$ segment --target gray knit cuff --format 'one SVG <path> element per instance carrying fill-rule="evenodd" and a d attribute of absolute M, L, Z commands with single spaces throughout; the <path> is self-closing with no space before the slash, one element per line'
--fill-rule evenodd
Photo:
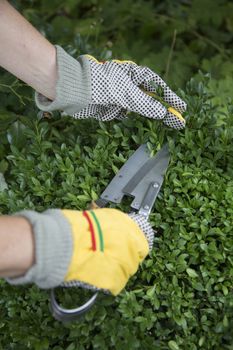
<path fill-rule="evenodd" d="M 84 108 L 88 105 L 91 99 L 91 80 L 90 65 L 89 61 L 81 56 L 76 60 L 71 56 L 64 51 L 60 46 L 55 46 L 56 48 L 57 66 L 58 78 L 56 86 L 56 97 L 54 101 L 49 100 L 44 96 L 36 92 L 35 95 L 35 100 L 37 107 L 43 111 L 48 111 L 61 110 L 70 115 L 78 112 Z"/>
<path fill-rule="evenodd" d="M 14 215 L 25 217 L 31 224 L 34 236 L 35 246 L 35 263 L 24 276 L 17 278 L 6 278 L 9 283 L 14 285 L 28 283 L 36 283 L 41 288 L 52 288 L 58 286 L 63 282 L 71 260 L 73 248 L 72 233 L 70 224 L 58 209 L 51 210 L 47 210 L 41 214 L 33 211 L 23 211 Z"/>

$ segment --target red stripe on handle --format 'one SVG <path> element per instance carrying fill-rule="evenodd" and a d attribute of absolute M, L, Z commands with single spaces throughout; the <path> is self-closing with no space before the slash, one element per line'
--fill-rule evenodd
<path fill-rule="evenodd" d="M 92 250 L 95 251 L 96 251 L 96 245 L 95 234 L 93 225 L 89 216 L 87 212 L 85 211 L 83 211 L 83 214 L 84 216 L 87 220 L 89 225 L 89 229 L 91 234 L 92 246 Z"/>

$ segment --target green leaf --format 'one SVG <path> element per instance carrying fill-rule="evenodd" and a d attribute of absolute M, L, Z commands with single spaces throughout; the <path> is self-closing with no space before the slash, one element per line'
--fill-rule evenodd
<path fill-rule="evenodd" d="M 146 295 L 150 297 L 150 298 L 154 296 L 156 290 L 156 286 L 152 286 L 154 287 L 149 288 L 146 293 Z"/>
<path fill-rule="evenodd" d="M 180 349 L 177 343 L 173 340 L 172 340 L 168 342 L 168 345 L 171 350 L 179 350 Z"/>
<path fill-rule="evenodd" d="M 201 348 L 202 346 L 205 342 L 205 337 L 203 336 L 199 339 L 198 344 Z"/>
<path fill-rule="evenodd" d="M 199 277 L 195 270 L 190 268 L 187 268 L 186 271 L 188 275 L 192 278 L 195 278 Z"/>
<path fill-rule="evenodd" d="M 0 192 L 5 190 L 8 189 L 8 186 L 6 182 L 3 174 L 1 172 L 0 174 Z"/>

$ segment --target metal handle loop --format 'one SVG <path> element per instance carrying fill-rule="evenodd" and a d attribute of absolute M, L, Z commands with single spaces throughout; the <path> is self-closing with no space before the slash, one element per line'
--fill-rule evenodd
<path fill-rule="evenodd" d="M 56 299 L 54 289 L 52 289 L 51 292 L 51 303 L 50 305 L 52 314 L 55 319 L 62 322 L 68 322 L 76 320 L 82 315 L 86 313 L 94 304 L 98 295 L 98 291 L 85 303 L 77 308 L 69 309 L 64 308 L 59 305 Z"/>

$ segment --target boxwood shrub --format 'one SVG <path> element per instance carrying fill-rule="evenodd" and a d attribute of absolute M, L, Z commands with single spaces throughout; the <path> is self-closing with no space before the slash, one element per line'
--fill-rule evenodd
<path fill-rule="evenodd" d="M 26 208 L 41 211 L 50 208 L 61 208 L 84 209 L 91 200 L 95 200 L 121 166 L 141 143 L 147 143 L 150 153 L 155 153 L 164 142 L 168 142 L 171 154 L 171 162 L 160 194 L 150 218 L 152 224 L 156 231 L 154 248 L 125 289 L 117 298 L 101 295 L 96 306 L 79 321 L 69 324 L 62 324 L 53 319 L 49 310 L 49 292 L 40 290 L 35 286 L 16 287 L 8 285 L 4 280 L 0 281 L 1 290 L 0 307 L 0 349 L 71 350 L 104 349 L 156 349 L 160 350 L 233 349 L 233 235 L 232 231 L 233 219 L 233 121 L 231 104 L 223 106 L 213 104 L 208 88 L 210 79 L 201 73 L 198 78 L 190 80 L 185 91 L 179 92 L 188 103 L 187 128 L 178 132 L 166 128 L 160 123 L 131 114 L 127 120 L 103 123 L 92 120 L 77 120 L 59 115 L 38 115 L 32 106 L 26 116 L 11 111 L 0 113 L 1 132 L 0 171 L 4 176 L 6 182 L 0 193 L 0 209 L 2 214 L 10 214 Z M 70 291 L 62 291 L 60 297 L 63 302 L 74 306 L 80 301 L 82 291 L 74 289 Z M 127 212 L 128 207 L 126 202 L 119 207 Z"/>

